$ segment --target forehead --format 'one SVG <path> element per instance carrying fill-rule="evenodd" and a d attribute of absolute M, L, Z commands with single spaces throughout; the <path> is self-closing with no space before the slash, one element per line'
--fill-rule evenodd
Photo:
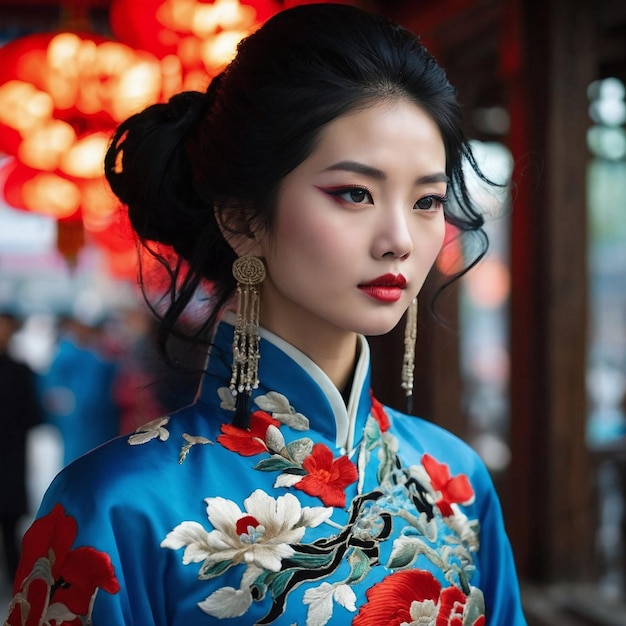
<path fill-rule="evenodd" d="M 404 98 L 374 101 L 345 113 L 327 124 L 321 131 L 315 148 L 311 155 L 312 159 L 335 158 L 364 158 L 373 159 L 382 164 L 388 157 L 402 153 L 416 162 L 420 161 L 419 156 L 427 154 L 429 160 L 434 160 L 434 165 L 442 161 L 445 168 L 445 151 L 443 139 L 436 123 L 420 106 Z"/>

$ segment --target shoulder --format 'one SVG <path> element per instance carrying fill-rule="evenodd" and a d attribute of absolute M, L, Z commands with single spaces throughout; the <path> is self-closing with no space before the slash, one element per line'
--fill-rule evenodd
<path fill-rule="evenodd" d="M 207 416 L 193 407 L 189 407 L 171 415 L 165 415 L 147 423 L 135 432 L 114 438 L 72 462 L 60 472 L 49 487 L 44 503 L 49 509 L 58 501 L 63 501 L 73 510 L 87 509 L 90 501 L 93 505 L 92 514 L 121 506 L 139 510 L 149 502 L 163 502 L 178 497 L 184 485 L 192 482 L 194 471 L 201 475 L 211 472 L 213 467 L 219 468 L 221 463 L 222 447 L 214 444 L 220 428 L 212 425 L 211 416 Z"/>

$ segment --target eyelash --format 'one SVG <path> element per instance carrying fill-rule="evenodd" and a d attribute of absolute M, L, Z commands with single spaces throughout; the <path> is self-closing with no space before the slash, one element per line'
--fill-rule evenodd
<path fill-rule="evenodd" d="M 347 194 L 351 193 L 355 191 L 364 193 L 369 200 L 370 203 L 373 203 L 371 191 L 365 187 L 357 186 L 346 186 L 346 187 L 323 189 L 324 192 L 341 202 L 348 204 L 362 204 L 362 202 L 358 202 L 354 200 L 349 200 L 341 197 Z"/>
<path fill-rule="evenodd" d="M 369 203 L 373 203 L 372 194 L 368 188 L 359 186 L 348 186 L 334 189 L 323 189 L 324 192 L 341 202 L 347 204 L 363 204 L 359 202 L 342 198 L 346 194 L 356 191 L 365 193 L 369 199 Z M 435 203 L 435 208 L 416 209 L 425 212 L 433 212 L 445 207 L 448 201 L 448 195 L 430 194 L 421 198 L 413 205 L 416 206 L 425 200 L 431 200 Z"/>
<path fill-rule="evenodd" d="M 434 201 L 435 207 L 427 209 L 419 209 L 425 211 L 433 211 L 441 209 L 445 209 L 448 202 L 448 194 L 442 195 L 434 194 L 430 194 L 420 199 L 416 204 L 416 205 L 424 200 L 428 200 L 429 199 Z"/>

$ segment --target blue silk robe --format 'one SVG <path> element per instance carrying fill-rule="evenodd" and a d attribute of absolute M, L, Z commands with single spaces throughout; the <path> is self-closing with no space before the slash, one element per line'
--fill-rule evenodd
<path fill-rule="evenodd" d="M 363 337 L 348 406 L 326 375 L 303 354 L 271 333 L 262 331 L 259 389 L 253 392 L 251 429 L 245 430 L 230 426 L 235 401 L 228 390 L 233 326 L 223 321 L 218 330 L 197 400 L 190 406 L 99 447 L 64 469 L 50 486 L 34 524 L 26 534 L 8 624 L 16 624 L 29 612 L 28 624 L 44 615 L 60 624 L 131 625 L 185 626 L 211 624 L 273 624 L 307 626 L 402 624 L 524 626 L 517 579 L 496 493 L 484 464 L 466 444 L 435 425 L 380 405 L 370 394 L 368 345 Z"/>

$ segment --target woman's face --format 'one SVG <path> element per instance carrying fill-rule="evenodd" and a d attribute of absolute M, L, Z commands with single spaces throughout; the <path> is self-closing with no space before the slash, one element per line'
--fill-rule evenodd
<path fill-rule="evenodd" d="M 298 346 L 298 338 L 323 333 L 330 337 L 339 333 L 384 334 L 394 327 L 420 289 L 442 245 L 445 226 L 443 208 L 447 186 L 445 149 L 438 127 L 422 109 L 407 100 L 381 102 L 338 118 L 325 127 L 313 153 L 282 181 L 272 234 L 258 234 L 255 253 L 265 259 L 268 274 L 262 288 L 261 311 L 263 326 Z"/>

